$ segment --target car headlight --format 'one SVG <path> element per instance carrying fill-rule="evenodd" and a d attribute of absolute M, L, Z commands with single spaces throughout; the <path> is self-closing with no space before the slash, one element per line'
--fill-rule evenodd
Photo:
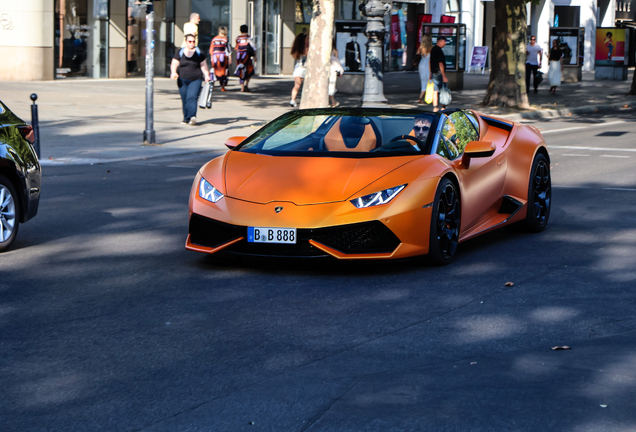
<path fill-rule="evenodd" d="M 225 196 L 221 193 L 213 186 L 203 178 L 201 178 L 199 186 L 199 196 L 204 199 L 214 203 L 216 203 Z"/>
<path fill-rule="evenodd" d="M 351 200 L 351 202 L 355 207 L 360 208 L 364 208 L 388 203 L 390 201 L 406 187 L 406 184 L 391 188 L 382 191 L 367 195 Z"/>

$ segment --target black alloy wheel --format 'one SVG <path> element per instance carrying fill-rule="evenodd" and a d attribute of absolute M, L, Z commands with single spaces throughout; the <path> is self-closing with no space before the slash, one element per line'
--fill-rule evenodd
<path fill-rule="evenodd" d="M 460 199 L 455 184 L 445 177 L 440 183 L 436 192 L 431 221 L 429 245 L 429 258 L 435 265 L 446 265 L 452 262 L 456 252 L 458 244 L 461 221 L 461 216 Z"/>
<path fill-rule="evenodd" d="M 529 181 L 529 186 L 527 208 L 527 214 L 525 222 L 526 228 L 532 232 L 540 232 L 544 230 L 547 225 L 549 219 L 551 204 L 551 177 L 549 164 L 545 155 L 539 153 L 535 157 L 532 167 L 531 174 Z"/>

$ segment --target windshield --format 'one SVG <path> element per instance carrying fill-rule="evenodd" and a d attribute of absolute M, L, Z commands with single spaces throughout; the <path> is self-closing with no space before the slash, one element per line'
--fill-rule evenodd
<path fill-rule="evenodd" d="M 429 154 L 438 116 L 434 114 L 409 111 L 369 109 L 341 110 L 324 109 L 292 111 L 273 121 L 254 134 L 237 147 L 237 151 L 277 155 L 326 156 L 333 157 L 376 157 L 421 154 Z"/>

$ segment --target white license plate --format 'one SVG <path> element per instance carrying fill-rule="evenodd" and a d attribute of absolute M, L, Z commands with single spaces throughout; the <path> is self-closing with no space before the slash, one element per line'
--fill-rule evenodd
<path fill-rule="evenodd" d="M 255 243 L 273 243 L 296 244 L 297 237 L 295 228 L 285 228 L 263 227 L 248 227 L 248 236 L 247 241 Z"/>

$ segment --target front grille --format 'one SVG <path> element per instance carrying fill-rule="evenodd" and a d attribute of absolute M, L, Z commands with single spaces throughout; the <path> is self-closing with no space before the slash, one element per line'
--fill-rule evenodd
<path fill-rule="evenodd" d="M 216 247 L 223 244 L 240 237 L 246 237 L 247 228 L 224 223 L 214 220 L 196 214 L 192 214 L 190 221 L 189 228 L 191 242 L 198 245 L 209 247 Z"/>
<path fill-rule="evenodd" d="M 310 239 L 346 254 L 391 253 L 401 242 L 390 229 L 380 222 L 376 221 L 314 229 L 297 229 L 297 244 L 273 244 L 247 243 L 247 227 L 228 224 L 193 214 L 190 221 L 190 231 L 192 243 L 210 247 L 216 247 L 240 237 L 245 239 L 226 247 L 224 251 L 239 254 L 250 255 L 290 257 L 314 257 L 329 256 L 309 243 Z"/>
<path fill-rule="evenodd" d="M 323 228 L 312 230 L 311 238 L 318 242 L 344 253 L 351 254 L 389 253 L 395 250 L 400 243 L 399 238 L 387 227 L 379 221 L 371 221 L 362 223 Z"/>

